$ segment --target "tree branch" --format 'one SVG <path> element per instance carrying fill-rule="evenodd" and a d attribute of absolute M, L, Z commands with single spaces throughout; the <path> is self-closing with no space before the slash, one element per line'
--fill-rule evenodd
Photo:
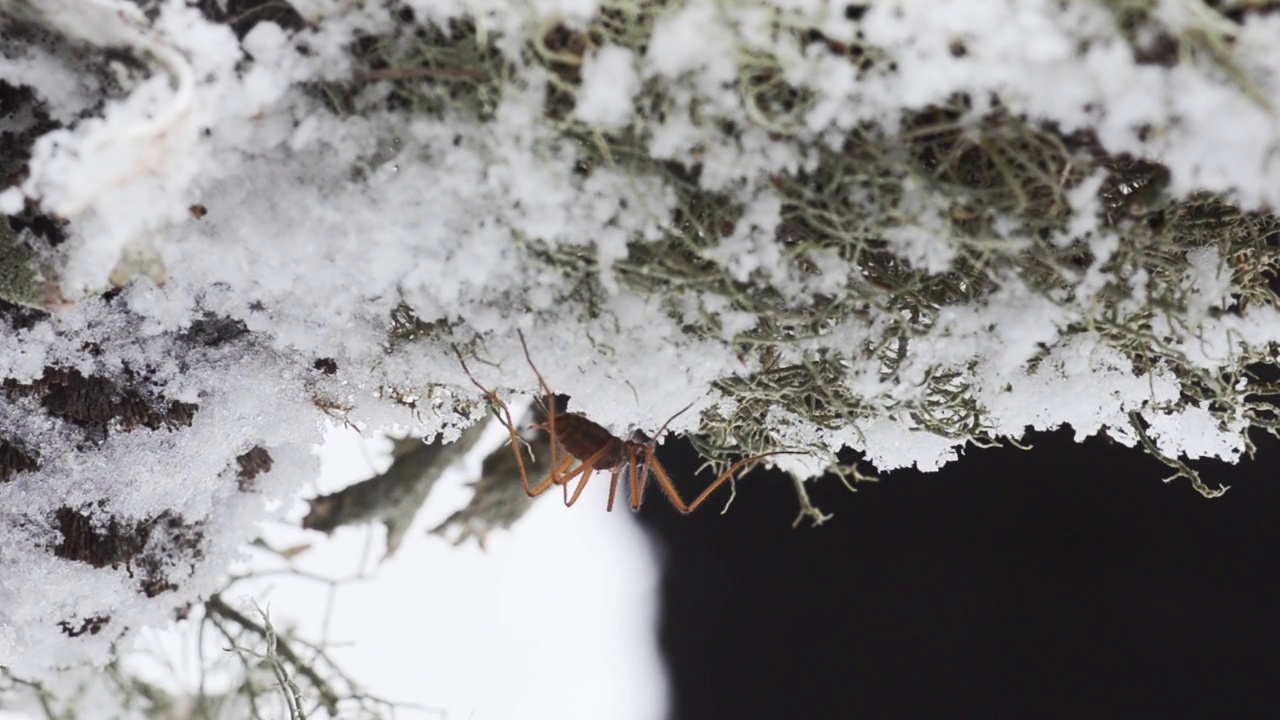
<path fill-rule="evenodd" d="M 384 558 L 393 555 L 435 483 L 444 472 L 471 449 L 483 433 L 486 423 L 480 422 L 467 429 L 455 442 L 446 444 L 437 441 L 430 443 L 413 442 L 411 449 L 397 456 L 387 471 L 370 479 L 357 483 L 337 492 L 310 500 L 311 509 L 302 522 L 302 527 L 329 533 L 341 526 L 379 521 L 387 527 L 387 548 Z"/>
<path fill-rule="evenodd" d="M 339 697 L 329 684 L 312 666 L 301 659 L 286 640 L 280 637 L 272 629 L 260 624 L 232 607 L 215 594 L 205 601 L 206 612 L 214 616 L 226 619 L 258 635 L 270 643 L 274 637 L 273 650 L 311 683 L 321 698 L 325 708 L 331 717 L 336 716 Z"/>

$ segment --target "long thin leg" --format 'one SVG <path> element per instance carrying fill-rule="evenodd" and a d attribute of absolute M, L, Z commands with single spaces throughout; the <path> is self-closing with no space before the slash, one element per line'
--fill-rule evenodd
<path fill-rule="evenodd" d="M 638 511 L 641 506 L 648 471 L 647 467 L 641 471 L 638 465 L 638 457 L 640 449 L 632 446 L 628 453 L 628 464 L 629 470 L 631 507 L 633 511 Z"/>
<path fill-rule="evenodd" d="M 571 506 L 576 503 L 585 488 L 588 481 L 595 470 L 594 464 L 602 458 L 609 449 L 607 445 L 583 461 L 581 467 L 586 469 L 583 473 L 582 478 L 574 492 L 571 499 L 566 502 L 566 506 Z M 566 489 L 568 480 L 566 478 Z M 578 470 L 573 473 L 577 474 Z"/>
<path fill-rule="evenodd" d="M 776 451 L 752 456 L 738 461 L 722 474 L 698 495 L 693 502 L 686 504 L 681 498 L 673 483 L 653 452 L 647 453 L 646 465 L 652 464 L 654 474 L 665 493 L 676 508 L 681 512 L 686 514 L 695 510 L 703 504 L 711 494 L 732 477 L 741 469 L 749 464 L 771 456 L 785 454 L 805 454 L 797 451 Z"/>
<path fill-rule="evenodd" d="M 620 474 L 625 470 L 627 474 L 627 481 L 630 486 L 630 493 L 632 509 L 636 509 L 636 502 L 637 492 L 636 488 L 638 467 L 637 466 L 637 454 L 639 449 L 636 445 L 630 444 L 625 446 L 627 450 L 627 461 L 615 467 L 612 473 L 609 500 L 607 511 L 611 512 L 613 508 Z"/>
<path fill-rule="evenodd" d="M 572 507 L 578 500 L 589 480 L 594 473 L 594 469 L 590 469 L 590 466 L 583 466 L 588 468 L 584 472 L 580 481 L 571 498 L 566 500 L 566 507 Z"/>
<path fill-rule="evenodd" d="M 673 421 L 679 416 L 691 408 L 695 403 L 696 401 L 690 403 L 678 411 L 664 422 L 654 437 L 655 441 L 660 440 L 670 424 Z"/>
<path fill-rule="evenodd" d="M 566 457 L 562 462 L 560 467 L 554 468 L 548 477 L 534 490 L 539 494 L 547 489 L 554 484 L 566 485 L 562 480 L 565 473 L 569 472 L 570 468 L 574 462 L 574 458 L 570 457 Z"/>
<path fill-rule="evenodd" d="M 515 454 L 523 485 L 528 496 L 533 497 L 545 490 L 546 483 L 541 484 L 536 491 L 529 481 L 521 447 L 522 443 L 518 435 L 508 407 L 495 393 L 478 382 L 467 366 L 459 349 L 455 344 L 453 348 L 465 372 L 471 381 L 485 396 L 491 407 L 496 406 L 501 412 L 500 420 L 509 430 L 512 449 Z M 554 457 L 554 447 L 555 443 L 553 434 L 551 445 L 552 468 L 555 468 Z"/>
<path fill-rule="evenodd" d="M 737 473 L 740 469 L 765 458 L 778 455 L 802 455 L 807 453 L 796 451 L 772 451 L 774 452 L 763 453 L 745 458 L 735 463 L 707 487 L 689 506 L 689 512 L 695 510 L 705 502 L 712 493 Z"/>
<path fill-rule="evenodd" d="M 592 474 L 593 470 L 590 465 L 582 464 L 573 469 L 570 473 L 562 477 L 560 483 L 565 490 L 565 503 L 566 507 L 572 506 L 577 500 L 587 479 Z M 571 499 L 568 493 L 568 484 L 580 476 L 583 476 Z"/>
<path fill-rule="evenodd" d="M 653 475 L 653 470 L 650 466 L 651 460 L 655 459 L 651 451 L 643 448 L 637 449 L 637 462 L 642 464 L 638 478 L 633 509 L 638 510 L 642 504 L 650 477 Z"/>
<path fill-rule="evenodd" d="M 565 473 L 569 472 L 575 460 L 572 456 L 566 456 L 561 462 L 559 467 L 555 468 L 544 482 L 550 482 L 556 484 L 564 484 L 562 480 Z"/>
<path fill-rule="evenodd" d="M 556 446 L 559 442 L 556 427 L 556 418 L 557 412 L 555 395 L 551 390 L 532 359 L 525 339 L 522 332 L 517 328 L 517 334 L 520 340 L 527 361 L 534 373 L 546 398 L 546 406 L 550 438 L 549 447 L 550 463 L 553 468 L 557 468 L 557 459 Z"/>
<path fill-rule="evenodd" d="M 646 452 L 644 472 L 648 473 L 651 469 L 658 482 L 660 487 L 673 505 L 682 513 L 687 514 L 692 508 L 683 501 L 670 478 L 663 467 L 657 460 L 655 453 L 651 452 Z"/>
<path fill-rule="evenodd" d="M 566 454 L 557 467 L 553 468 L 548 480 L 557 485 L 566 485 L 565 475 L 571 468 L 576 459 L 572 456 Z M 547 425 L 544 423 L 538 423 L 530 426 L 530 430 L 539 430 L 545 432 L 549 432 Z M 549 435 L 549 445 L 555 445 L 554 436 Z M 566 489 L 566 501 L 568 497 Z"/>
<path fill-rule="evenodd" d="M 609 494 L 607 508 L 607 512 L 612 512 L 615 502 L 619 479 L 619 477 L 625 466 L 620 464 L 611 471 Z"/>

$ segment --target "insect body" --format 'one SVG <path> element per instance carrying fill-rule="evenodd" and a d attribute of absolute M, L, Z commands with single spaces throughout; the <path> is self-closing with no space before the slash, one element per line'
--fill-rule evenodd
<path fill-rule="evenodd" d="M 549 431 L 554 439 L 551 445 L 553 471 L 545 482 L 563 485 L 565 490 L 567 506 L 575 503 L 585 487 L 587 478 L 597 470 L 611 470 L 611 488 L 608 508 L 612 511 L 618 481 L 622 472 L 627 469 L 636 452 L 626 441 L 619 439 L 602 426 L 580 414 L 554 411 L 554 398 L 548 404 L 548 421 L 535 427 Z M 581 473 L 582 478 L 572 496 L 568 497 L 568 482 Z M 566 456 L 557 462 L 555 451 L 557 444 Z M 635 469 L 631 467 L 630 477 L 635 477 Z M 580 463 L 577 468 L 572 468 L 575 461 Z"/>
<path fill-rule="evenodd" d="M 574 458 L 585 459 L 604 451 L 592 467 L 596 470 L 610 469 L 626 461 L 625 442 L 614 436 L 604 427 L 577 413 L 558 413 L 555 417 L 555 435 L 556 439 L 565 452 Z"/>
<path fill-rule="evenodd" d="M 687 406 L 668 419 L 653 438 L 639 431 L 626 441 L 617 437 L 601 425 L 578 413 L 558 412 L 556 398 L 533 362 L 522 333 L 518 333 L 528 362 L 538 379 L 546 398 L 547 420 L 533 427 L 550 433 L 550 475 L 535 486 L 530 483 L 520 447 L 521 443 L 509 410 L 496 393 L 480 384 L 471 373 L 457 347 L 454 351 L 471 381 L 500 413 L 502 421 L 509 431 L 526 492 L 532 497 L 539 495 L 555 484 L 564 487 L 566 506 L 576 503 L 592 474 L 599 470 L 610 470 L 609 510 L 613 510 L 619 481 L 623 473 L 627 472 L 632 510 L 639 510 L 649 478 L 654 478 L 670 502 L 682 513 L 689 513 L 701 506 L 712 493 L 747 465 L 773 455 L 792 454 L 788 451 L 776 451 L 752 456 L 736 462 L 691 502 L 684 501 L 656 454 L 657 441 L 672 421 L 692 405 Z M 570 497 L 567 485 L 579 477 L 578 484 Z M 564 456 L 558 457 L 557 447 Z"/>

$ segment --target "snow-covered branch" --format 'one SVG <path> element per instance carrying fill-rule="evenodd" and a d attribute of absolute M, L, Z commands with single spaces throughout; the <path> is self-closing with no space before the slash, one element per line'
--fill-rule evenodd
<path fill-rule="evenodd" d="M 799 478 L 819 476 L 847 448 L 878 470 L 940 468 L 971 443 L 1018 442 L 1028 430 L 1062 427 L 1148 449 L 1210 493 L 1188 459 L 1236 460 L 1251 449 L 1248 431 L 1280 428 L 1271 400 L 1280 318 L 1271 282 L 1280 260 L 1280 17 L 1272 3 L 991 1 L 588 2 L 272 1 L 231 16 L 219 1 L 1 0 L 0 13 L 0 447 L 0 663 L 17 671 L 109 656 L 112 644 L 217 591 L 220 574 L 268 511 L 307 483 L 326 420 L 451 443 L 488 411 L 452 349 L 464 347 L 479 381 L 503 395 L 539 392 L 516 329 L 553 390 L 618 437 L 656 428 L 691 402 L 669 429 L 690 436 L 712 462 L 787 448 L 807 455 L 775 457 Z"/>

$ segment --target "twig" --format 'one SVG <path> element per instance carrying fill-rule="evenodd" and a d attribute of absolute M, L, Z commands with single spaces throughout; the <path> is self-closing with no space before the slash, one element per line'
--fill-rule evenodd
<path fill-rule="evenodd" d="M 289 709 L 292 720 L 306 720 L 306 714 L 303 709 L 301 692 L 290 676 L 281 659 L 279 638 L 270 621 L 268 614 L 259 607 L 258 612 L 262 615 L 264 628 L 266 632 L 267 651 L 266 658 L 276 677 Z M 334 715 L 331 709 L 330 716 Z"/>
<path fill-rule="evenodd" d="M 803 518 L 809 517 L 811 521 L 811 527 L 818 527 L 834 516 L 824 513 L 811 502 L 804 480 L 792 474 L 792 479 L 795 486 L 800 506 L 800 510 L 792 526 L 797 528 Z"/>
<path fill-rule="evenodd" d="M 254 666 L 250 663 L 245 654 L 237 652 L 236 654 L 244 667 L 245 677 L 243 686 L 246 690 L 245 694 L 248 699 L 252 718 L 256 720 L 265 720 L 258 705 L 258 696 L 253 678 Z M 229 643 L 229 649 L 236 651 L 239 638 L 231 633 L 224 624 L 222 618 L 205 613 L 210 621 Z"/>
<path fill-rule="evenodd" d="M 397 81 L 403 80 L 424 79 L 451 81 L 465 81 L 481 83 L 490 82 L 491 76 L 487 71 L 464 68 L 404 67 L 395 67 L 357 71 L 350 78 L 356 82 Z"/>
<path fill-rule="evenodd" d="M 60 716 L 54 710 L 50 702 L 52 695 L 40 682 L 28 680 L 18 677 L 9 673 L 7 669 L 0 668 L 0 671 L 14 683 L 20 685 L 30 688 L 36 696 L 43 712 L 48 720 L 61 720 Z"/>
<path fill-rule="evenodd" d="M 1198 472 L 1179 459 L 1170 457 L 1161 452 L 1149 437 L 1141 423 L 1139 415 L 1136 411 L 1130 411 L 1129 416 L 1130 422 L 1147 452 L 1161 462 L 1177 471 L 1175 475 L 1165 479 L 1167 483 L 1179 477 L 1183 477 L 1189 480 L 1195 490 L 1204 497 L 1210 499 L 1220 497 L 1228 490 L 1230 486 L 1222 486 L 1217 489 L 1209 488 L 1203 481 Z"/>
<path fill-rule="evenodd" d="M 276 652 L 293 666 L 297 672 L 307 678 L 322 699 L 325 708 L 331 716 L 336 715 L 339 696 L 311 665 L 303 661 L 288 643 L 281 639 L 276 639 Z M 274 630 L 255 621 L 227 604 L 219 595 L 215 594 L 205 602 L 206 612 L 225 618 L 258 635 L 270 643 L 269 637 L 274 635 Z"/>

